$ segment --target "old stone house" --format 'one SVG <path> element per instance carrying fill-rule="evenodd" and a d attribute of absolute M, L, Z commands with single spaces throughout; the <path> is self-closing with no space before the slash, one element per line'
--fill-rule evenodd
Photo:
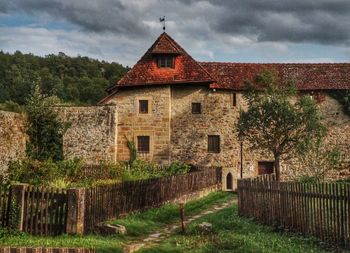
<path fill-rule="evenodd" d="M 294 79 L 299 92 L 307 93 L 315 98 L 329 128 L 327 142 L 339 145 L 349 160 L 350 154 L 350 118 L 343 113 L 342 106 L 334 99 L 327 95 L 330 90 L 350 89 L 350 64 L 259 64 L 204 62 L 197 62 L 175 41 L 167 34 L 163 32 L 129 72 L 118 82 L 108 90 L 109 95 L 100 101 L 99 106 L 57 108 L 63 119 L 70 122 L 71 126 L 64 136 L 64 154 L 66 158 L 81 157 L 87 163 L 94 164 L 104 161 L 129 160 L 129 150 L 127 146 L 127 139 L 134 141 L 140 158 L 163 164 L 179 161 L 200 166 L 223 166 L 223 187 L 235 189 L 236 178 L 253 176 L 273 172 L 272 157 L 267 154 L 249 151 L 247 144 L 238 140 L 234 128 L 239 116 L 239 112 L 245 105 L 242 96 L 243 83 L 247 80 L 252 80 L 261 70 L 271 70 L 277 73 L 282 83 L 289 79 Z M 22 157 L 25 152 L 24 120 L 19 114 L 0 112 L 0 142 L 9 144 L 0 149 L 0 173 L 6 170 L 7 162 Z M 297 173 L 297 169 L 290 161 L 282 163 L 281 174 L 286 180 Z"/>
<path fill-rule="evenodd" d="M 330 136 L 330 141 L 339 144 L 349 155 L 350 151 L 349 140 L 350 135 L 349 118 L 343 114 L 341 107 L 336 101 L 327 95 L 328 90 L 350 89 L 350 64 L 260 64 L 201 62 L 195 60 L 174 40 L 166 33 L 162 33 L 159 37 L 129 72 L 118 82 L 108 90 L 109 95 L 100 101 L 100 105 L 116 105 L 117 114 L 116 141 L 116 160 L 127 160 L 129 156 L 129 150 L 126 144 L 127 138 L 135 141 L 139 157 L 162 164 L 167 164 L 175 161 L 179 161 L 202 166 L 221 166 L 225 169 L 224 178 L 229 180 L 223 184 L 229 188 L 233 187 L 234 179 L 241 176 L 249 176 L 272 172 L 272 161 L 269 155 L 256 152 L 250 152 L 244 144 L 238 140 L 234 131 L 234 126 L 238 119 L 240 109 L 244 106 L 242 95 L 244 81 L 251 80 L 260 72 L 267 69 L 276 72 L 282 83 L 288 79 L 295 80 L 298 91 L 308 93 L 318 101 L 320 108 L 332 125 Z M 288 177 L 290 171 L 285 164 L 282 168 L 282 175 Z"/>

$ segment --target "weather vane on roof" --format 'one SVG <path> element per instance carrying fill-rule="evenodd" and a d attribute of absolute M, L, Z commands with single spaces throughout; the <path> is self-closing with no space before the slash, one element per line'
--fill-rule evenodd
<path fill-rule="evenodd" d="M 163 22 L 163 30 L 164 32 L 166 28 L 165 23 L 165 16 L 162 17 L 158 19 L 160 20 L 158 21 Z"/>

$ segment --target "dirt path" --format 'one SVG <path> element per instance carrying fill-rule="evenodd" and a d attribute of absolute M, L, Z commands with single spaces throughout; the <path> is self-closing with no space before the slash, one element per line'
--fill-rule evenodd
<path fill-rule="evenodd" d="M 129 244 L 125 246 L 123 252 L 126 253 L 130 253 L 135 252 L 142 248 L 155 245 L 162 241 L 173 233 L 180 227 L 180 223 L 179 222 L 175 222 L 166 226 L 160 230 L 148 235 L 146 238 L 137 241 L 133 241 L 129 243 Z M 218 211 L 228 207 L 230 205 L 237 202 L 236 198 L 232 200 L 228 200 L 230 201 L 223 203 L 214 205 L 208 209 L 196 215 L 186 217 L 185 221 L 185 225 L 204 216 Z"/>

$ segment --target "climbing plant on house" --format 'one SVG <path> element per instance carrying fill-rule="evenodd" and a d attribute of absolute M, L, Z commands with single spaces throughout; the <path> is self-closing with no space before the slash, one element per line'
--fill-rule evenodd
<path fill-rule="evenodd" d="M 280 162 L 281 158 L 290 156 L 297 151 L 300 146 L 305 147 L 315 139 L 324 136 L 326 132 L 326 128 L 322 123 L 320 114 L 315 103 L 310 96 L 298 96 L 292 82 L 284 84 L 279 83 L 275 75 L 271 72 L 264 72 L 256 76 L 254 83 L 247 83 L 247 89 L 243 96 L 246 100 L 249 108 L 240 112 L 240 117 L 237 126 L 239 137 L 243 138 L 252 149 L 258 149 L 266 151 L 270 153 L 274 156 L 274 164 L 277 181 L 280 179 Z"/>
<path fill-rule="evenodd" d="M 38 84 L 34 84 L 31 93 L 28 98 L 26 103 L 25 110 L 27 117 L 27 128 L 26 132 L 29 138 L 26 151 L 27 155 L 28 156 L 34 159 L 41 160 L 52 159 L 55 161 L 63 159 L 63 135 L 67 128 L 67 125 L 58 118 L 58 113 L 54 110 L 53 106 L 59 102 L 58 97 L 46 96 L 42 94 Z"/>

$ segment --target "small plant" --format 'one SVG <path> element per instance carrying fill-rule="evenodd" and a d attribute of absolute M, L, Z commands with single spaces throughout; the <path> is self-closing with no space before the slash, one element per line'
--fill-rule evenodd
<path fill-rule="evenodd" d="M 130 154 L 129 165 L 131 166 L 137 158 L 137 152 L 136 147 L 134 142 L 130 140 L 125 136 L 125 137 L 127 141 L 127 146 L 130 152 Z"/>

